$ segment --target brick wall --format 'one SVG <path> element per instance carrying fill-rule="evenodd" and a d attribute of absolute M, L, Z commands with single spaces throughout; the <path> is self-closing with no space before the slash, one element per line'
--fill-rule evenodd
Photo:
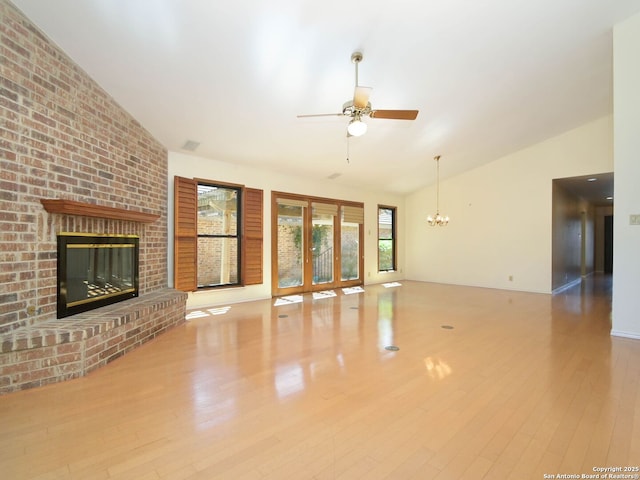
<path fill-rule="evenodd" d="M 167 151 L 62 51 L 40 31 L 7 0 L 0 0 L 0 317 L 0 334 L 53 319 L 56 314 L 56 234 L 60 231 L 129 234 L 140 235 L 140 295 L 167 287 Z M 160 219 L 149 224 L 46 213 L 40 202 L 40 198 L 61 198 L 160 215 Z"/>
<path fill-rule="evenodd" d="M 0 0 L 0 394 L 81 376 L 111 361 L 168 329 L 184 321 L 187 294 L 167 288 L 167 198 L 168 158 L 166 149 L 157 141 L 7 0 Z M 140 237 L 139 287 L 141 297 L 60 320 L 56 320 L 56 237 L 59 232 L 88 232 L 100 234 L 134 234 Z M 39 201 L 43 199 L 65 199 L 157 215 L 159 219 L 150 223 L 47 213 Z"/>

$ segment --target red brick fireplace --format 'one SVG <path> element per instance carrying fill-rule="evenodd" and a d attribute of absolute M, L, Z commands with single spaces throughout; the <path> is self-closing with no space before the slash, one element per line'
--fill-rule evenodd
<path fill-rule="evenodd" d="M 0 0 L 0 53 L 4 60 L 0 73 L 0 179 L 0 394 L 80 376 L 118 357 L 183 320 L 187 294 L 167 288 L 167 204 L 168 178 L 166 149 L 8 0 Z M 139 238 L 139 297 L 57 320 L 57 235 L 62 232 L 91 233 L 102 235 L 132 235 Z"/>

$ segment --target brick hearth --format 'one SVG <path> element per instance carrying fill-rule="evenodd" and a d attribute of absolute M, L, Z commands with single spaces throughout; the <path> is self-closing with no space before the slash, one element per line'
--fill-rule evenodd
<path fill-rule="evenodd" d="M 186 293 L 170 289 L 164 289 L 140 297 L 65 318 L 40 323 L 33 327 L 25 327 L 0 335 L 1 348 L 0 359 L 0 394 L 48 384 L 82 376 L 114 360 L 185 320 Z"/>

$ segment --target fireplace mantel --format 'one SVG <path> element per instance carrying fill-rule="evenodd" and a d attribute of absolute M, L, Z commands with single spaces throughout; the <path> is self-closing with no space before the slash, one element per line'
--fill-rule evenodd
<path fill-rule="evenodd" d="M 137 222 L 144 223 L 151 223 L 156 221 L 160 216 L 139 211 L 112 207 L 102 206 L 94 204 L 64 199 L 40 199 L 45 210 L 50 213 L 84 216 Z"/>

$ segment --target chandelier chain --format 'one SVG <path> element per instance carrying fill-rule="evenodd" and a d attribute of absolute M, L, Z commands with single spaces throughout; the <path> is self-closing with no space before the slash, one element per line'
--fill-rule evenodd
<path fill-rule="evenodd" d="M 437 214 L 439 214 L 439 162 L 440 156 L 436 156 L 437 170 L 437 203 L 436 205 L 437 209 Z"/>

